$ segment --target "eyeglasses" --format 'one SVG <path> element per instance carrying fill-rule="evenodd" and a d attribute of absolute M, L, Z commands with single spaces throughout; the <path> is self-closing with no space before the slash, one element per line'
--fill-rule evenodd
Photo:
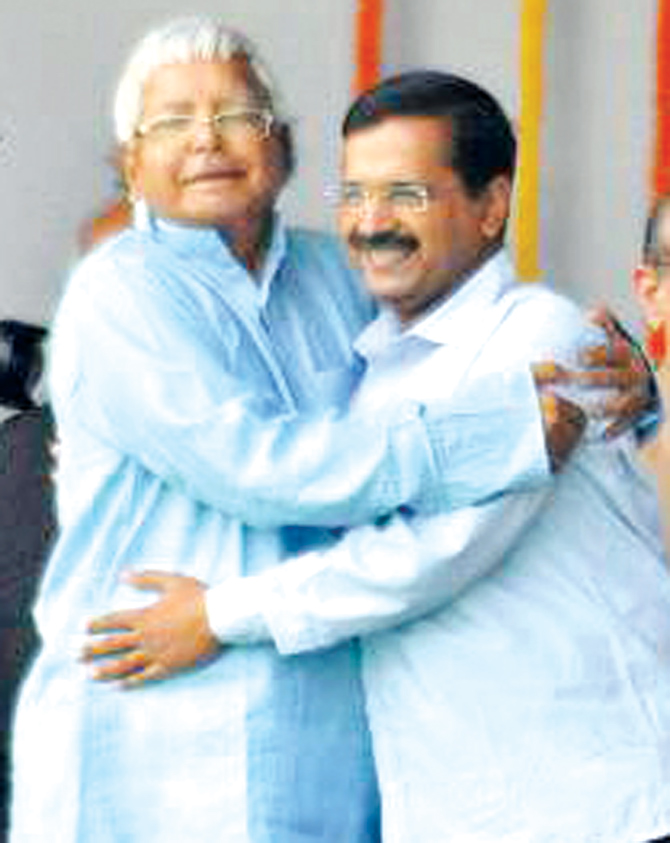
<path fill-rule="evenodd" d="M 378 204 L 400 211 L 422 212 L 426 211 L 430 202 L 436 198 L 436 190 L 425 183 L 417 182 L 394 182 L 377 186 L 367 186 L 354 182 L 345 182 L 332 191 L 331 195 L 342 210 L 353 212 L 360 212 L 368 209 L 374 204 Z"/>
<path fill-rule="evenodd" d="M 246 138 L 257 137 L 268 138 L 275 118 L 269 109 L 240 108 L 223 111 L 208 117 L 199 117 L 189 114 L 167 114 L 157 116 L 139 125 L 136 131 L 137 136 L 158 141 L 177 141 L 186 137 L 201 125 L 210 126 L 217 135 L 227 138 L 235 137 Z"/>

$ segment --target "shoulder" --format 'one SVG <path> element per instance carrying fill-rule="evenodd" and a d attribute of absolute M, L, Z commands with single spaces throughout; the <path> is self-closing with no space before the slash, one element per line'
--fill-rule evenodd
<path fill-rule="evenodd" d="M 99 293 L 110 292 L 110 286 L 128 283 L 130 271 L 135 278 L 138 269 L 147 267 L 150 260 L 149 256 L 148 243 L 141 233 L 131 229 L 126 230 L 104 241 L 86 254 L 75 264 L 70 273 L 65 290 L 66 295 L 82 295 L 94 288 Z"/>
<path fill-rule="evenodd" d="M 146 342 L 159 334 L 169 315 L 175 310 L 176 287 L 162 281 L 159 264 L 152 257 L 151 243 L 141 232 L 127 230 L 105 242 L 83 257 L 73 269 L 67 281 L 52 323 L 50 335 L 50 357 L 80 354 L 84 357 L 93 353 L 93 346 L 103 349 L 103 338 L 113 332 L 118 336 L 143 335 Z M 180 321 L 172 317 L 170 325 L 179 330 Z"/>
<path fill-rule="evenodd" d="M 305 228 L 288 228 L 287 233 L 287 238 L 291 254 L 302 258 L 331 264 L 337 269 L 349 271 L 345 253 L 337 237 L 329 233 Z"/>
<path fill-rule="evenodd" d="M 602 333 L 588 321 L 583 310 L 574 302 L 543 284 L 535 283 L 515 283 L 503 297 L 500 306 L 506 309 L 506 316 L 500 327 L 498 339 L 502 341 L 512 341 L 522 347 L 530 354 L 548 356 L 567 362 L 574 361 L 576 353 L 586 345 L 602 340 Z"/>
<path fill-rule="evenodd" d="M 325 301 L 329 299 L 342 306 L 346 305 L 354 310 L 364 322 L 370 319 L 375 310 L 373 302 L 364 287 L 358 273 L 351 268 L 344 248 L 339 238 L 329 233 L 302 228 L 293 228 L 288 231 L 289 255 L 304 287 L 317 294 Z"/>
<path fill-rule="evenodd" d="M 129 263 L 148 262 L 158 253 L 158 247 L 153 237 L 147 232 L 139 230 L 133 227 L 129 227 L 107 239 L 89 252 L 80 260 L 78 267 L 81 271 L 108 269 Z"/>
<path fill-rule="evenodd" d="M 67 281 L 60 307 L 88 306 L 113 310 L 130 306 L 134 300 L 141 307 L 154 300 L 160 300 L 177 292 L 173 277 L 181 273 L 177 256 L 158 245 L 148 233 L 129 228 L 107 240 L 87 254 L 74 266 Z"/>

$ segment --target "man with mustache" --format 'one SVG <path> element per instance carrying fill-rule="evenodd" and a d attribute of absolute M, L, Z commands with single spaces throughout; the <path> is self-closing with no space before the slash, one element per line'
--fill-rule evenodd
<path fill-rule="evenodd" d="M 281 652 L 291 654 L 331 647 L 354 636 L 363 636 L 363 679 L 382 798 L 383 840 L 395 843 L 530 843 L 652 840 L 670 831 L 670 581 L 664 566 L 654 493 L 636 467 L 633 440 L 604 441 L 593 431 L 550 487 L 495 496 L 451 512 L 437 500 L 420 500 L 376 524 L 349 530 L 334 547 L 308 553 L 271 570 L 211 587 L 150 575 L 133 580 L 140 586 L 162 585 L 173 599 L 184 588 L 207 605 L 199 634 L 227 645 L 221 661 L 236 654 L 237 646 L 273 639 Z M 356 343 L 368 366 L 355 401 L 360 412 L 384 412 L 401 400 L 429 401 L 438 381 L 455 398 L 479 383 L 485 406 L 487 385 L 522 363 L 550 353 L 570 364 L 589 334 L 576 307 L 540 285 L 517 285 L 504 247 L 515 162 L 515 142 L 510 123 L 493 96 L 464 78 L 435 72 L 414 72 L 390 79 L 356 100 L 345 119 L 340 229 L 369 289 L 382 304 L 381 314 Z M 92 652 L 141 652 L 151 677 L 166 676 L 175 664 L 164 645 L 182 627 L 182 664 L 192 662 L 199 646 L 181 624 L 164 634 L 155 623 L 164 606 L 118 614 L 93 625 L 98 629 L 128 629 Z M 124 676 L 123 656 L 108 675 Z"/>
<path fill-rule="evenodd" d="M 211 20 L 172 21 L 147 36 L 132 55 L 118 86 L 115 126 L 135 207 L 134 226 L 87 255 L 73 273 L 51 330 L 50 385 L 60 442 L 57 483 L 60 533 L 40 590 L 35 613 L 43 646 L 24 685 L 16 718 L 12 842 L 225 841 L 229 843 L 371 843 L 378 838 L 377 791 L 360 686 L 358 645 L 349 643 L 316 656 L 282 660 L 271 645 L 240 648 L 223 660 L 201 614 L 195 623 L 199 670 L 123 695 L 90 680 L 78 657 L 86 619 L 138 601 L 121 578 L 136 569 L 161 568 L 180 575 L 192 598 L 200 597 L 197 581 L 219 582 L 276 567 L 292 550 L 332 543 L 342 529 L 386 518 L 402 508 L 448 500 L 458 507 L 513 486 L 523 488 L 548 482 L 547 457 L 534 383 L 525 361 L 505 378 L 491 377 L 483 407 L 479 389 L 439 400 L 406 402 L 376 413 L 348 412 L 348 400 L 361 366 L 350 345 L 374 312 L 331 237 L 286 228 L 273 207 L 293 167 L 291 137 L 267 72 L 246 39 Z M 580 428 L 570 424 L 552 452 L 554 461 L 564 459 Z M 135 674 L 150 679 L 154 665 L 137 650 L 127 653 Z"/>

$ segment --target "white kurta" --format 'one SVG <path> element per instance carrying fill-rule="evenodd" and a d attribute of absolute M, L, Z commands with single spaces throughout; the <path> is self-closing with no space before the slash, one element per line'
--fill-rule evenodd
<path fill-rule="evenodd" d="M 43 645 L 21 695 L 16 726 L 12 843 L 308 843 L 369 843 L 376 839 L 376 792 L 362 703 L 357 645 L 344 646 L 328 654 L 281 660 L 269 646 L 248 647 L 186 675 L 127 693 L 91 681 L 79 659 L 84 623 L 93 616 L 146 599 L 121 583 L 127 569 L 164 569 L 214 582 L 275 567 L 291 545 L 326 541 L 325 531 L 276 529 L 286 523 L 347 524 L 365 520 L 411 497 L 440 462 L 441 440 L 420 405 L 410 404 L 403 412 L 354 421 L 323 410 L 348 398 L 354 365 L 350 342 L 372 313 L 331 238 L 277 228 L 262 278 L 256 283 L 232 257 L 218 232 L 164 223 L 149 216 L 84 260 L 70 281 L 52 330 L 51 387 L 61 446 L 58 477 L 60 535 L 41 588 L 36 614 Z M 516 416 L 536 444 L 500 467 L 503 486 L 516 471 L 524 478 L 543 477 L 546 463 L 531 383 L 522 372 L 518 393 L 526 400 Z M 474 484 L 453 460 L 454 499 L 498 480 L 487 472 Z M 456 440 L 458 420 L 447 426 Z"/>
<path fill-rule="evenodd" d="M 223 641 L 272 636 L 285 654 L 331 645 L 352 635 L 368 634 L 364 641 L 364 684 L 382 795 L 384 843 L 640 843 L 670 832 L 670 580 L 663 563 L 655 498 L 637 466 L 632 443 L 626 439 L 607 444 L 590 436 L 552 487 L 544 491 L 499 496 L 482 505 L 428 517 L 419 513 L 350 532 L 334 549 L 304 556 L 269 574 L 212 591 L 208 602 Z M 581 313 L 570 303 L 537 285 L 516 285 L 507 259 L 500 254 L 479 271 L 455 296 L 402 334 L 388 313 L 367 331 L 362 344 L 371 364 L 358 396 L 361 406 L 386 409 L 400 399 L 428 400 L 437 378 L 447 373 L 455 396 L 481 382 L 483 407 L 487 402 L 486 385 L 523 361 L 556 356 L 570 362 L 586 334 Z"/>

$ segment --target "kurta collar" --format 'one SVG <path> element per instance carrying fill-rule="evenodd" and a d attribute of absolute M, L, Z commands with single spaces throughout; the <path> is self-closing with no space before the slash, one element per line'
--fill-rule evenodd
<path fill-rule="evenodd" d="M 356 342 L 356 350 L 363 356 L 370 359 L 386 351 L 393 345 L 420 341 L 436 345 L 452 345 L 462 351 L 468 348 L 478 347 L 490 330 L 493 306 L 501 296 L 514 282 L 513 268 L 506 252 L 502 249 L 493 256 L 452 296 L 405 329 L 391 308 L 384 307 L 375 321 L 364 330 Z"/>
<path fill-rule="evenodd" d="M 223 259 L 231 264 L 239 271 L 249 274 L 232 253 L 222 232 L 212 227 L 191 226 L 156 216 L 143 200 L 135 202 L 134 213 L 134 224 L 137 229 L 148 233 L 156 239 L 168 242 L 171 247 L 182 253 L 189 254 L 215 254 L 219 260 Z M 253 279 L 249 275 L 249 279 L 257 290 L 261 305 L 265 303 L 269 295 L 271 285 L 286 255 L 287 249 L 287 234 L 285 226 L 279 215 L 275 212 L 271 239 L 265 261 L 259 277 Z"/>

